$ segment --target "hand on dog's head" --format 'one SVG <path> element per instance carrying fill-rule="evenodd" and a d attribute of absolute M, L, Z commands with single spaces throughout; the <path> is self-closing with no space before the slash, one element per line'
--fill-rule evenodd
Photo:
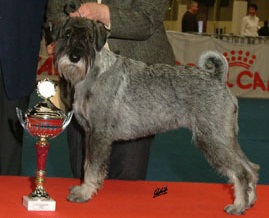
<path fill-rule="evenodd" d="M 85 18 L 79 17 L 63 17 L 54 22 L 52 26 L 51 36 L 55 42 L 58 40 L 63 38 L 67 36 L 66 29 L 73 26 L 76 27 L 87 27 L 91 28 L 95 37 L 93 37 L 95 40 L 96 50 L 99 51 L 103 48 L 110 34 L 110 31 L 105 27 L 103 23 Z"/>

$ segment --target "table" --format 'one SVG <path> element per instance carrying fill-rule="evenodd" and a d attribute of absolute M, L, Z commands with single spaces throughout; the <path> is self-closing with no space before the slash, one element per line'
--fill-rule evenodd
<path fill-rule="evenodd" d="M 66 201 L 69 187 L 75 185 L 80 185 L 79 179 L 63 178 L 46 178 L 45 189 L 56 202 L 56 212 L 44 212 L 28 211 L 22 204 L 22 196 L 29 194 L 34 186 L 34 178 L 14 176 L 0 176 L 0 217 L 6 218 L 43 217 L 72 218 L 76 217 L 83 218 L 134 218 L 146 218 L 155 217 L 174 218 L 178 217 L 185 218 L 215 218 L 230 217 L 223 210 L 224 206 L 232 202 L 233 198 L 233 193 L 230 185 L 224 184 L 196 183 L 179 182 L 143 181 L 133 181 L 105 180 L 103 188 L 99 192 L 92 200 L 86 203 L 75 203 Z M 269 185 L 258 185 L 257 189 L 258 195 L 258 200 L 253 208 L 249 209 L 244 216 L 244 218 L 253 218 L 268 217 L 269 213 L 267 209 L 269 205 Z M 156 195 L 158 190 L 160 195 L 153 197 L 155 192 Z"/>

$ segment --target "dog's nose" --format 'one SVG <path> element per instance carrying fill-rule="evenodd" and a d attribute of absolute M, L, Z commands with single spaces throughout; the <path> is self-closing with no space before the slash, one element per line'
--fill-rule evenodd
<path fill-rule="evenodd" d="M 79 55 L 75 53 L 71 53 L 69 56 L 70 61 L 74 63 L 77 63 L 80 59 L 80 55 Z"/>

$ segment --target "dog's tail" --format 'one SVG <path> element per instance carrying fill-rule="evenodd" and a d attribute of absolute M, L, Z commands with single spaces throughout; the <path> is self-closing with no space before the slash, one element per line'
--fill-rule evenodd
<path fill-rule="evenodd" d="M 198 62 L 198 66 L 204 70 L 214 75 L 219 79 L 224 82 L 225 82 L 227 78 L 228 68 L 228 63 L 225 57 L 221 54 L 215 51 L 207 51 L 201 55 Z"/>

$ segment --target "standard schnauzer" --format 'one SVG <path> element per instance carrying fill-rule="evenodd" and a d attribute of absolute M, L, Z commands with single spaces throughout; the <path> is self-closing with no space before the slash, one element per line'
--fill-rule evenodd
<path fill-rule="evenodd" d="M 238 126 L 237 122 L 238 110 L 237 100 L 226 85 L 228 66 L 224 57 L 216 52 L 210 51 L 201 55 L 197 67 L 183 66 L 173 66 L 162 64 L 149 66 L 145 63 L 126 58 L 115 54 L 104 47 L 109 33 L 101 23 L 82 18 L 68 18 L 55 27 L 54 33 L 56 37 L 56 65 L 61 75 L 72 84 L 75 90 L 73 107 L 76 118 L 85 131 L 85 144 L 86 154 L 84 166 L 84 180 L 81 185 L 71 188 L 68 200 L 76 202 L 85 202 L 92 198 L 101 186 L 106 176 L 111 149 L 111 145 L 114 141 L 134 139 L 182 127 L 188 128 L 192 131 L 195 144 L 201 149 L 209 163 L 221 174 L 227 177 L 234 186 L 234 203 L 225 207 L 225 211 L 230 214 L 241 214 L 256 202 L 256 186 L 258 179 L 258 172 L 259 166 L 249 161 L 241 149 L 238 140 Z"/>

